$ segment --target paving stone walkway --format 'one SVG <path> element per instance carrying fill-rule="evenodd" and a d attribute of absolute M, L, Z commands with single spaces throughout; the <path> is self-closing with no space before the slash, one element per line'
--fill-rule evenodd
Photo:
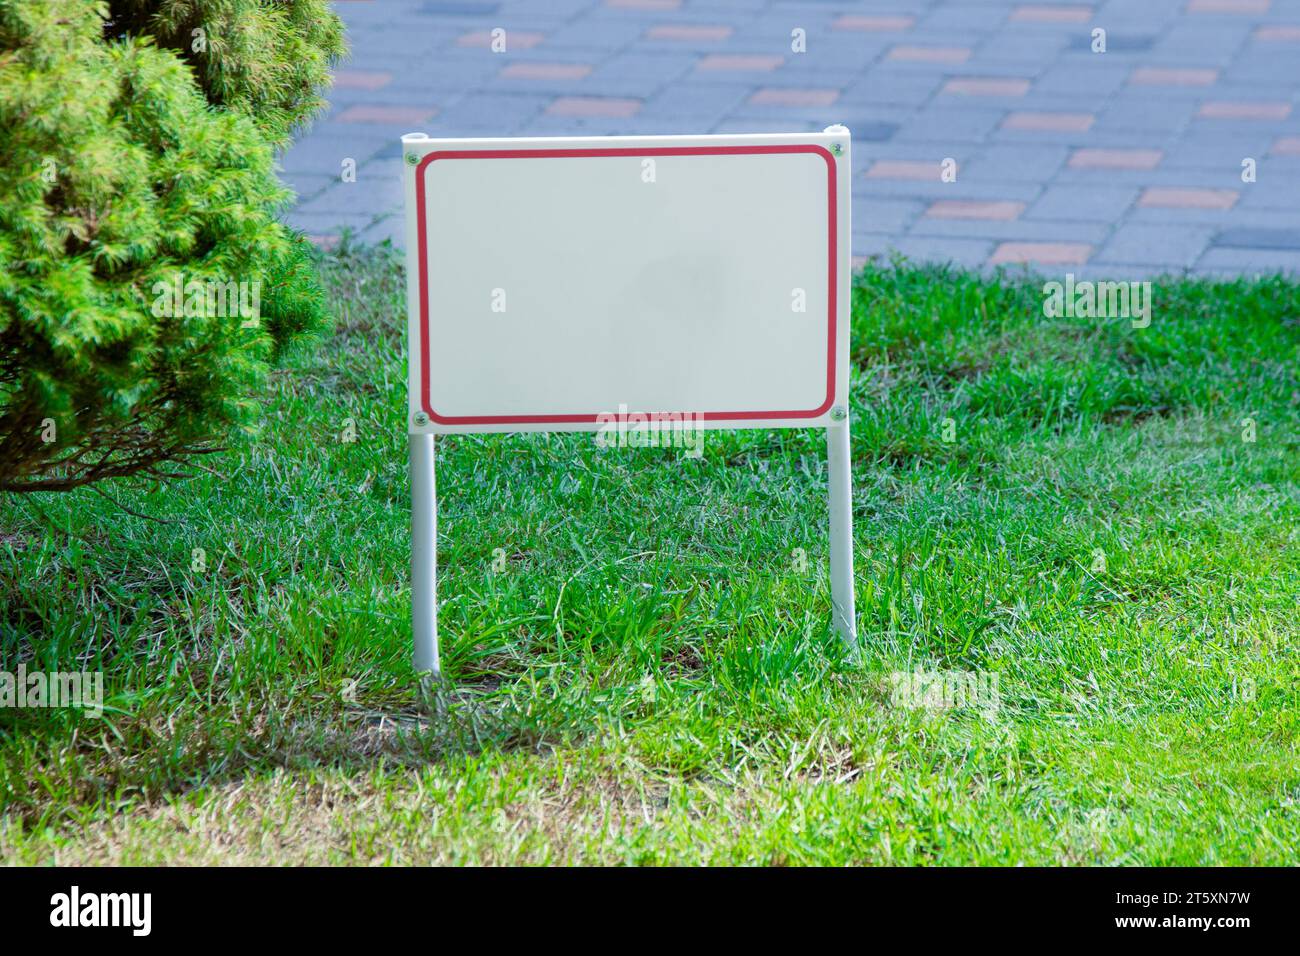
<path fill-rule="evenodd" d="M 812 131 L 843 122 L 854 134 L 853 252 L 859 256 L 889 253 L 972 266 L 1025 263 L 1042 271 L 1122 279 L 1182 270 L 1217 275 L 1300 269 L 1300 0 L 1107 0 L 1095 3 L 995 0 L 500 0 L 346 0 L 335 5 L 348 27 L 353 57 L 338 73 L 329 112 L 283 156 L 284 171 L 301 198 L 290 220 L 324 243 L 347 227 L 366 239 L 402 238 L 398 136 L 413 130 L 448 136 Z"/>

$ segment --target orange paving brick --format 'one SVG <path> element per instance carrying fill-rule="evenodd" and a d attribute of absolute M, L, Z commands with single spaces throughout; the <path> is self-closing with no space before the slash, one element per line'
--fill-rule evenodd
<path fill-rule="evenodd" d="M 707 40 L 724 40 L 729 38 L 734 30 L 731 26 L 721 25 L 666 24 L 653 27 L 646 34 L 647 38 L 654 40 L 671 40 L 684 41 Z"/>
<path fill-rule="evenodd" d="M 366 123 L 415 124 L 424 122 L 436 115 L 436 110 L 432 108 L 378 105 L 354 105 L 346 109 L 335 118 L 341 122 Z"/>
<path fill-rule="evenodd" d="M 545 35 L 535 32 L 507 30 L 504 36 L 506 50 L 517 49 L 530 49 L 536 46 L 545 39 Z M 487 48 L 491 46 L 492 38 L 490 31 L 477 31 L 460 36 L 456 45 L 463 47 L 476 47 Z"/>
<path fill-rule="evenodd" d="M 1008 221 L 1018 218 L 1025 208 L 1025 203 L 1014 201 L 939 200 L 933 203 L 925 213 L 926 217 L 948 219 L 966 219 Z"/>
<path fill-rule="evenodd" d="M 1133 71 L 1129 81 L 1136 85 L 1171 86 L 1212 86 L 1219 78 L 1219 70 L 1210 68 L 1179 68 L 1141 67 Z"/>
<path fill-rule="evenodd" d="M 635 99 L 617 98 L 585 97 L 558 97 L 547 107 L 546 112 L 551 115 L 579 117 L 629 117 L 635 115 L 641 107 L 641 101 Z"/>
<path fill-rule="evenodd" d="M 1266 25 L 1256 28 L 1254 35 L 1255 39 L 1267 42 L 1300 42 L 1300 26 L 1284 25 Z"/>
<path fill-rule="evenodd" d="M 839 91 L 832 89 L 812 89 L 769 87 L 758 91 L 751 96 L 749 102 L 754 105 L 803 107 L 823 107 L 832 105 L 838 99 Z"/>
<path fill-rule="evenodd" d="M 923 62 L 949 64 L 958 64 L 966 62 L 970 57 L 972 50 L 968 47 L 952 47 L 899 45 L 892 48 L 888 55 L 888 60 L 910 62 Z"/>
<path fill-rule="evenodd" d="M 1202 105 L 1197 115 L 1204 118 L 1252 120 L 1277 120 L 1286 119 L 1291 111 L 1291 105 L 1283 102 L 1208 101 Z"/>
<path fill-rule="evenodd" d="M 1163 187 L 1148 187 L 1139 198 L 1138 205 L 1145 208 L 1215 209 L 1228 210 L 1234 206 L 1238 198 L 1237 191 L 1201 188 Z"/>
<path fill-rule="evenodd" d="M 377 71 L 349 70 L 337 70 L 334 75 L 333 87 L 341 89 L 357 89 L 374 90 L 379 89 L 391 82 L 392 74 L 387 72 Z"/>
<path fill-rule="evenodd" d="M 991 265 L 1021 263 L 1034 263 L 1048 265 L 1081 265 L 1086 263 L 1092 249 L 1091 245 L 1083 243 L 1028 242 L 1002 242 L 989 260 Z"/>
<path fill-rule="evenodd" d="M 704 71 L 742 71 L 749 72 L 756 71 L 769 72 L 780 66 L 784 61 L 784 57 L 775 55 L 711 54 L 702 58 L 697 65 L 697 69 Z"/>
<path fill-rule="evenodd" d="M 1232 14 L 1253 15 L 1268 13 L 1272 0 L 1190 0 L 1187 9 L 1190 13 Z"/>
<path fill-rule="evenodd" d="M 897 32 L 909 29 L 915 24 L 915 17 L 908 15 L 863 15 L 847 14 L 839 17 L 832 23 L 832 29 L 843 31 L 876 32 Z"/>
<path fill-rule="evenodd" d="M 1085 132 L 1093 125 L 1095 118 L 1092 113 L 1051 112 L 1037 112 L 1028 111 L 1010 113 L 1001 125 L 1006 129 L 1032 131 Z"/>
<path fill-rule="evenodd" d="M 1073 168 L 1147 170 L 1155 168 L 1163 158 L 1163 151 L 1155 149 L 1119 149 L 1079 148 L 1071 155 L 1068 165 Z"/>
<path fill-rule="evenodd" d="M 1055 23 L 1086 23 L 1091 19 L 1093 11 L 1090 6 L 1067 6 L 1021 5 L 1014 10 L 1010 18 L 1010 22 Z"/>
<path fill-rule="evenodd" d="M 946 94 L 956 94 L 978 96 L 999 96 L 1018 97 L 1023 96 L 1030 90 L 1030 83 L 1027 79 L 1009 78 L 992 78 L 963 77 L 950 79 L 940 91 Z"/>
<path fill-rule="evenodd" d="M 509 65 L 501 71 L 501 77 L 529 79 L 580 79 L 590 74 L 592 67 L 586 64 L 561 63 L 521 62 Z"/>
<path fill-rule="evenodd" d="M 930 181 L 939 181 L 941 177 L 941 164 L 937 161 L 877 160 L 866 173 L 866 178 Z"/>

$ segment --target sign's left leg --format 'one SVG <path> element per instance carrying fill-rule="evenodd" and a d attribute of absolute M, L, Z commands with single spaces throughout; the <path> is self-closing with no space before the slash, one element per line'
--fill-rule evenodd
<path fill-rule="evenodd" d="M 417 672 L 431 672 L 436 678 L 440 672 L 440 666 L 437 625 L 436 564 L 437 523 L 436 513 L 435 437 L 428 434 L 410 434 L 411 491 L 412 495 L 412 617 L 414 652 L 414 667 Z"/>
<path fill-rule="evenodd" d="M 852 505 L 849 420 L 846 413 L 839 421 L 832 419 L 827 428 L 830 531 L 830 553 L 832 610 L 834 626 L 851 648 L 857 649 L 853 562 Z"/>

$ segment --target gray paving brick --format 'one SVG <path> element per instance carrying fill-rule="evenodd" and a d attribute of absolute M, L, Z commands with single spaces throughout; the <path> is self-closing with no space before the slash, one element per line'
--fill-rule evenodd
<path fill-rule="evenodd" d="M 919 200 L 893 199 L 879 199 L 871 198 L 855 202 L 852 210 L 854 235 L 861 233 L 872 234 L 879 233 L 898 236 L 904 234 L 908 226 L 922 214 L 928 204 Z"/>
<path fill-rule="evenodd" d="M 1198 106 L 1197 102 L 1180 100 L 1173 101 L 1142 96 L 1121 94 L 1101 112 L 1093 129 L 1097 134 L 1115 131 L 1140 133 L 1145 135 L 1178 132 L 1189 124 Z"/>
<path fill-rule="evenodd" d="M 463 17 L 470 18 L 490 17 L 498 13 L 501 8 L 501 4 L 490 0 L 427 0 L 417 9 L 421 13 L 433 16 L 443 16 L 457 18 Z"/>
<path fill-rule="evenodd" d="M 300 203 L 312 197 L 339 180 L 338 177 L 332 177 L 321 173 L 311 172 L 303 172 L 293 173 L 283 172 L 280 176 L 281 181 L 294 191 Z"/>
<path fill-rule="evenodd" d="M 1044 187 L 1036 183 L 1001 183 L 971 182 L 962 180 L 959 173 L 958 181 L 950 183 L 930 181 L 873 179 L 859 176 L 853 190 L 853 197 L 866 196 L 901 198 L 919 198 L 933 201 L 939 199 L 1002 200 L 1014 200 L 1028 203 L 1036 199 Z"/>
<path fill-rule="evenodd" d="M 1034 66 L 1041 70 L 1057 62 L 1068 45 L 1069 37 L 1055 31 L 1031 30 L 1021 29 L 1021 25 L 1013 25 L 988 37 L 980 44 L 976 62 L 992 64 L 1017 64 Z"/>
<path fill-rule="evenodd" d="M 1053 178 L 1067 161 L 1070 151 L 1067 147 L 1054 145 L 1019 144 L 993 146 L 980 149 L 973 160 L 960 166 L 958 178 L 970 181 L 1028 181 L 1045 182 Z"/>
<path fill-rule="evenodd" d="M 353 62 L 375 62 L 379 54 L 395 59 L 422 57 L 447 46 L 468 29 L 451 23 L 435 24 L 424 18 L 407 18 L 397 17 L 359 31 L 353 30 L 348 34 Z"/>
<path fill-rule="evenodd" d="M 1009 11 L 984 4 L 943 3 L 933 6 L 928 13 L 919 19 L 917 26 L 920 30 L 951 31 L 958 30 L 962 32 L 977 35 L 988 34 L 998 30 L 1005 24 Z"/>
<path fill-rule="evenodd" d="M 939 145 L 906 143 L 902 144 L 885 141 L 874 142 L 863 139 L 858 134 L 859 126 L 849 125 L 854 135 L 852 157 L 854 177 L 863 176 L 865 185 L 865 173 L 879 160 L 899 159 L 911 161 L 932 162 L 935 166 L 937 179 L 939 163 L 947 156 L 941 155 L 942 151 L 951 148 L 952 144 Z M 953 150 L 951 157 L 958 165 L 960 171 L 970 156 L 969 147 L 959 148 Z"/>
<path fill-rule="evenodd" d="M 1105 240 L 1111 229 L 1109 224 L 1074 221 L 1033 221 L 1021 219 L 1011 221 L 944 219 L 921 216 L 911 228 L 908 236 L 975 238 L 1003 241 L 1048 242 L 1083 242 L 1095 245 Z"/>
<path fill-rule="evenodd" d="M 827 124 L 811 120 L 802 121 L 776 118 L 763 119 L 739 118 L 729 118 L 715 124 L 705 131 L 715 133 L 734 133 L 739 134 L 769 132 L 817 132 L 823 130 Z M 856 164 L 856 152 L 854 158 Z M 670 120 L 665 122 L 671 124 Z"/>
<path fill-rule="evenodd" d="M 998 127 L 989 138 L 998 145 L 1024 144 L 1059 145 L 1080 148 L 1128 149 L 1158 147 L 1156 140 L 1166 138 L 1154 133 L 1148 134 L 1126 130 L 1098 128 L 1094 125 L 1091 129 L 1083 131 L 1020 130 Z"/>
<path fill-rule="evenodd" d="M 1152 28 L 1163 28 L 1181 14 L 1186 6 L 1186 0 L 1144 0 L 1140 3 L 1135 3 L 1130 0 L 1107 0 L 1095 8 L 1091 23 L 1099 25 L 1110 24 L 1120 27 L 1142 24 Z"/>
<path fill-rule="evenodd" d="M 1060 270 L 1052 276 L 1059 281 L 1068 273 L 1073 275 L 1076 282 L 1087 281 L 1097 282 L 1106 281 L 1149 281 L 1161 275 L 1180 276 L 1187 272 L 1186 268 L 1174 263 L 1153 263 L 1142 265 L 1131 265 L 1092 261 L 1082 266 L 1056 267 Z M 1160 283 L 1154 282 L 1153 287 L 1158 290 Z"/>
<path fill-rule="evenodd" d="M 943 84 L 944 77 L 932 74 L 880 74 L 873 72 L 847 86 L 843 93 L 844 99 L 860 106 L 877 105 L 894 105 L 918 107 L 929 101 Z"/>
<path fill-rule="evenodd" d="M 1133 187 L 1090 185 L 1051 185 L 1025 214 L 1026 219 L 1034 220 L 1081 221 L 1112 223 L 1120 220 L 1138 197 L 1140 190 Z"/>
<path fill-rule="evenodd" d="M 1300 251 L 1300 227 L 1292 229 L 1274 229 L 1254 227 L 1225 229 L 1215 236 L 1214 243 L 1215 247 L 1283 250 Z"/>
<path fill-rule="evenodd" d="M 1156 168 L 1148 170 L 1133 170 L 1067 167 L 1055 178 L 1062 184 L 1086 186 L 1111 184 L 1117 185 L 1231 189 L 1240 189 L 1243 185 L 1240 179 L 1241 168 L 1237 163 L 1216 168 Z"/>
<path fill-rule="evenodd" d="M 304 213 L 315 214 L 337 213 L 358 218 L 371 217 L 402 206 L 403 194 L 400 177 L 400 164 L 396 161 L 382 163 L 372 163 L 360 169 L 356 182 L 334 182 L 314 197 L 301 203 L 298 208 Z"/>
<path fill-rule="evenodd" d="M 897 136 L 898 140 L 934 140 L 939 139 L 956 142 L 981 142 L 998 126 L 1006 114 L 1006 110 L 994 109 L 964 108 L 959 106 L 931 106 L 920 109 L 909 121 L 903 123 Z"/>
<path fill-rule="evenodd" d="M 1094 258 L 1096 262 L 1161 266 L 1171 264 L 1180 268 L 1193 266 L 1209 245 L 1214 232 L 1211 228 L 1191 228 L 1181 225 L 1163 225 L 1128 223 L 1119 227 L 1111 239 Z"/>
<path fill-rule="evenodd" d="M 845 68 L 822 68 L 822 64 L 815 64 L 797 57 L 793 57 L 780 69 L 759 76 L 760 85 L 778 87 L 819 88 L 831 88 L 842 91 L 857 81 L 861 69 Z M 699 76 L 705 76 L 707 71 L 700 71 Z"/>
<path fill-rule="evenodd" d="M 382 216 L 360 231 L 360 238 L 366 242 L 378 243 L 386 240 L 391 242 L 396 248 L 405 249 L 405 217 L 399 212 L 394 214 Z"/>
<path fill-rule="evenodd" d="M 1230 213 L 1215 221 L 1222 228 L 1248 228 L 1289 229 L 1294 228 L 1300 219 L 1294 211 L 1274 208 L 1256 208 L 1244 207 L 1239 204 Z M 1137 220 L 1141 218 L 1141 214 L 1150 210 L 1136 210 L 1130 218 Z"/>
<path fill-rule="evenodd" d="M 669 123 L 641 117 L 586 117 L 549 115 L 543 114 L 518 129 L 517 134 L 521 136 L 602 136 L 657 135 L 690 134 L 703 134 L 712 132 L 709 121 L 700 119 L 677 121 L 675 126 Z"/>
<path fill-rule="evenodd" d="M 548 34 L 545 41 L 548 48 L 577 47 L 607 53 L 624 48 L 638 40 L 646 30 L 646 24 L 630 20 L 607 20 L 579 19 L 570 22 Z"/>
<path fill-rule="evenodd" d="M 530 18 L 538 22 L 552 21 L 561 22 L 590 9 L 593 5 L 592 0 L 549 0 L 544 4 L 503 0 L 494 16 L 496 20 L 508 19 L 512 20 Z"/>
<path fill-rule="evenodd" d="M 1279 76 L 1285 76 L 1293 69 L 1296 54 L 1291 44 L 1277 44 L 1283 49 L 1273 50 L 1254 49 L 1249 56 L 1240 57 L 1225 68 L 1219 82 L 1226 86 L 1239 85 L 1246 88 L 1253 88 L 1257 93 L 1271 88 Z"/>
<path fill-rule="evenodd" d="M 1268 156 L 1274 137 L 1266 132 L 1243 132 L 1226 139 L 1220 134 L 1208 136 L 1201 132 L 1182 136 L 1167 146 L 1161 165 L 1162 169 L 1185 168 L 1240 168 L 1241 159 L 1251 156 L 1261 163 Z"/>
<path fill-rule="evenodd" d="M 1212 248 L 1206 252 L 1198 262 L 1196 267 L 1207 269 L 1229 269 L 1240 273 L 1251 274 L 1281 272 L 1292 273 L 1300 273 L 1300 252 L 1279 250 L 1250 250 L 1230 248 Z"/>
<path fill-rule="evenodd" d="M 1242 195 L 1237 206 L 1244 210 L 1288 210 L 1300 222 L 1300 192 L 1294 180 L 1284 179 L 1280 182 L 1266 181 L 1240 185 Z"/>
<path fill-rule="evenodd" d="M 483 83 L 481 89 L 484 93 L 533 96 L 545 95 L 549 97 L 562 96 L 585 95 L 591 86 L 586 77 L 558 77 L 530 78 L 515 76 L 497 76 Z M 652 81 L 640 78 L 626 77 L 618 81 L 603 83 L 601 87 L 601 95 L 642 97 L 659 89 L 666 81 Z"/>
<path fill-rule="evenodd" d="M 1094 26 L 1107 29 L 1104 52 L 1095 51 L 1091 27 L 1071 36 L 1066 46 L 1067 51 L 1095 56 L 1117 57 L 1127 54 L 1146 54 L 1153 48 L 1159 38 L 1158 34 L 1150 32 L 1127 32 L 1112 28 L 1108 28 L 1103 24 L 1099 23 Z"/>
<path fill-rule="evenodd" d="M 349 137 L 323 134 L 314 131 L 295 142 L 280 158 L 281 167 L 290 175 L 312 174 L 334 177 L 341 169 L 341 163 L 346 158 L 353 158 L 359 165 L 374 157 L 402 134 L 390 135 L 382 133 Z"/>
<path fill-rule="evenodd" d="M 896 134 L 898 128 L 897 124 L 883 121 L 865 120 L 850 116 L 846 116 L 836 113 L 834 122 L 844 125 L 851 130 L 854 142 L 864 146 L 890 142 Z"/>
<path fill-rule="evenodd" d="M 734 87 L 703 84 L 688 81 L 673 85 L 647 102 L 642 114 L 649 117 L 720 120 L 725 115 L 741 107 L 753 91 L 748 89 Z M 780 115 L 775 111 L 766 114 L 768 118 Z"/>
<path fill-rule="evenodd" d="M 360 216 L 332 213 L 309 213 L 296 209 L 290 211 L 285 218 L 289 225 L 310 235 L 320 236 L 337 235 L 342 229 L 349 229 L 358 234 L 372 223 L 376 217 L 370 215 Z"/>
<path fill-rule="evenodd" d="M 895 250 L 893 237 L 880 234 L 860 234 L 852 236 L 851 253 L 853 257 L 866 257 L 884 259 L 888 259 Z"/>
<path fill-rule="evenodd" d="M 1164 31 L 1148 58 L 1152 64 L 1168 65 L 1174 63 L 1197 63 L 1201 65 L 1222 66 L 1232 62 L 1239 53 L 1253 27 L 1248 23 L 1242 23 L 1240 18 L 1187 17 L 1174 22 Z"/>
<path fill-rule="evenodd" d="M 1127 217 L 1128 222 L 1140 224 L 1169 225 L 1204 225 L 1225 228 L 1234 221 L 1233 210 L 1181 208 L 1145 207 L 1138 203 Z"/>
<path fill-rule="evenodd" d="M 1034 86 L 1037 93 L 1061 96 L 1088 96 L 1092 95 L 1109 96 L 1119 91 L 1125 84 L 1131 72 L 1131 67 L 1118 65 L 1101 57 L 1094 60 L 1066 65 L 1054 65 L 1043 74 Z"/>
<path fill-rule="evenodd" d="M 438 126 L 444 129 L 453 130 L 459 127 L 480 128 L 485 120 L 506 130 L 534 118 L 551 102 L 553 96 L 540 93 L 505 93 L 475 92 L 457 100 L 437 115 Z"/>
<path fill-rule="evenodd" d="M 898 252 L 911 259 L 922 261 L 949 262 L 960 266 L 975 267 L 983 265 L 994 249 L 995 243 L 978 239 L 927 237 L 906 237 L 898 240 L 894 245 Z"/>
<path fill-rule="evenodd" d="M 873 161 L 879 159 L 892 159 L 939 163 L 945 158 L 954 158 L 960 167 L 969 162 L 981 149 L 979 144 L 936 141 L 882 142 L 858 143 L 856 139 L 856 128 L 850 127 L 855 131 L 854 162 L 863 157 L 870 157 Z"/>
<path fill-rule="evenodd" d="M 609 54 L 569 47 L 559 47 L 551 46 L 544 42 L 536 46 L 525 46 L 517 42 L 509 44 L 505 51 L 498 53 L 488 48 L 465 48 L 462 52 L 475 61 L 481 60 L 498 69 L 521 61 L 555 63 L 584 63 L 591 64 L 609 62 Z"/>

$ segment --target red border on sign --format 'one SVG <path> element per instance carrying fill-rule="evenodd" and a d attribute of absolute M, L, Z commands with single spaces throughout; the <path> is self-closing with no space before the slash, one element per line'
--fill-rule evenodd
<path fill-rule="evenodd" d="M 837 185 L 835 161 L 830 152 L 820 145 L 797 145 L 621 148 L 535 149 L 507 150 L 437 151 L 425 156 L 416 168 L 417 239 L 420 319 L 421 406 L 433 421 L 445 425 L 478 425 L 598 423 L 600 413 L 531 415 L 444 416 L 432 409 L 430 399 L 429 359 L 430 349 L 427 235 L 424 169 L 435 160 L 484 159 L 577 158 L 621 156 L 737 155 L 811 153 L 821 155 L 826 160 L 828 175 L 828 244 L 827 249 L 828 295 L 827 391 L 824 402 L 818 408 L 801 410 L 703 412 L 705 421 L 768 420 L 815 418 L 825 414 L 834 402 L 836 366 L 835 356 L 837 304 Z M 671 414 L 660 410 L 637 410 L 651 414 Z"/>

